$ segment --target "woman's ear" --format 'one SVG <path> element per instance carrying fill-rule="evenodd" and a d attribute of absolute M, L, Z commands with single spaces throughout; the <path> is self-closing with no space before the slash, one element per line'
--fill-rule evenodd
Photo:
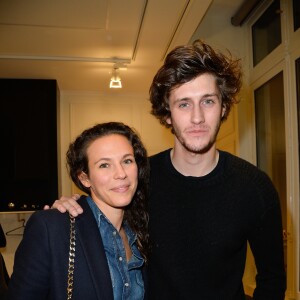
<path fill-rule="evenodd" d="M 88 176 L 85 172 L 82 171 L 78 176 L 78 177 L 81 182 L 85 187 L 90 188 L 91 186 Z"/>

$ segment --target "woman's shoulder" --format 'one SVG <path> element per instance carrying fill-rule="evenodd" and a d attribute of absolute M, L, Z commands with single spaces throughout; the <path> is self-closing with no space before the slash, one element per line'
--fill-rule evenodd
<path fill-rule="evenodd" d="M 57 209 L 55 208 L 51 208 L 49 209 L 39 210 L 34 212 L 31 216 L 30 218 L 32 218 L 38 220 L 45 220 L 52 221 L 57 220 L 55 221 L 67 220 L 65 219 L 69 220 L 70 217 L 68 212 L 62 213 Z M 83 195 L 83 197 L 82 195 L 78 201 L 78 203 L 82 206 L 87 206 L 86 201 L 87 196 Z"/>
<path fill-rule="evenodd" d="M 44 226 L 48 228 L 60 228 L 69 222 L 69 214 L 67 213 L 62 213 L 60 212 L 56 209 L 50 209 L 46 210 L 43 210 L 35 211 L 29 218 L 25 225 L 25 228 L 31 227 Z"/>

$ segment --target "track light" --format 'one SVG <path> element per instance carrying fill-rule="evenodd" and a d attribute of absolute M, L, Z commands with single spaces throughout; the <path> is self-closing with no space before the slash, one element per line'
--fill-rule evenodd
<path fill-rule="evenodd" d="M 119 77 L 118 72 L 118 67 L 116 66 L 114 66 L 114 68 L 112 72 L 112 76 L 111 78 L 109 87 L 112 88 L 122 88 L 121 78 Z"/>

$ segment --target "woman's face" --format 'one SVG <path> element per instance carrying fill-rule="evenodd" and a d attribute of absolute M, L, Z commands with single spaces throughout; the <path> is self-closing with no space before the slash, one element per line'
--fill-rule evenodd
<path fill-rule="evenodd" d="M 130 204 L 136 190 L 138 182 L 138 168 L 135 161 L 133 148 L 127 138 L 121 135 L 115 134 L 101 137 L 91 143 L 87 150 L 89 174 L 81 173 L 79 178 L 84 185 L 90 188 L 91 196 L 103 213 L 107 215 L 114 210 L 123 210 L 123 208 Z"/>

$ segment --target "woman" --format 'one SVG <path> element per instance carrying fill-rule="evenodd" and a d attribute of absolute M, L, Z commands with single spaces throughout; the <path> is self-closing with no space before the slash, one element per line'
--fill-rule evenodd
<path fill-rule="evenodd" d="M 35 300 L 51 299 L 55 300 L 64 299 L 105 299 L 146 299 L 147 285 L 145 278 L 145 265 L 147 261 L 148 242 L 146 202 L 149 169 L 146 150 L 138 136 L 132 129 L 121 123 L 111 122 L 97 125 L 84 131 L 69 147 L 67 154 L 67 163 L 70 175 L 75 185 L 89 196 L 82 196 L 79 202 L 85 212 L 75 219 L 70 219 L 69 214 L 62 214 L 55 210 L 47 210 L 35 212 L 27 223 L 23 239 L 16 252 L 14 268 L 9 287 L 8 299 L 26 299 Z M 75 231 L 75 256 L 73 264 L 73 246 L 74 238 L 70 237 L 70 228 L 73 224 Z"/>

